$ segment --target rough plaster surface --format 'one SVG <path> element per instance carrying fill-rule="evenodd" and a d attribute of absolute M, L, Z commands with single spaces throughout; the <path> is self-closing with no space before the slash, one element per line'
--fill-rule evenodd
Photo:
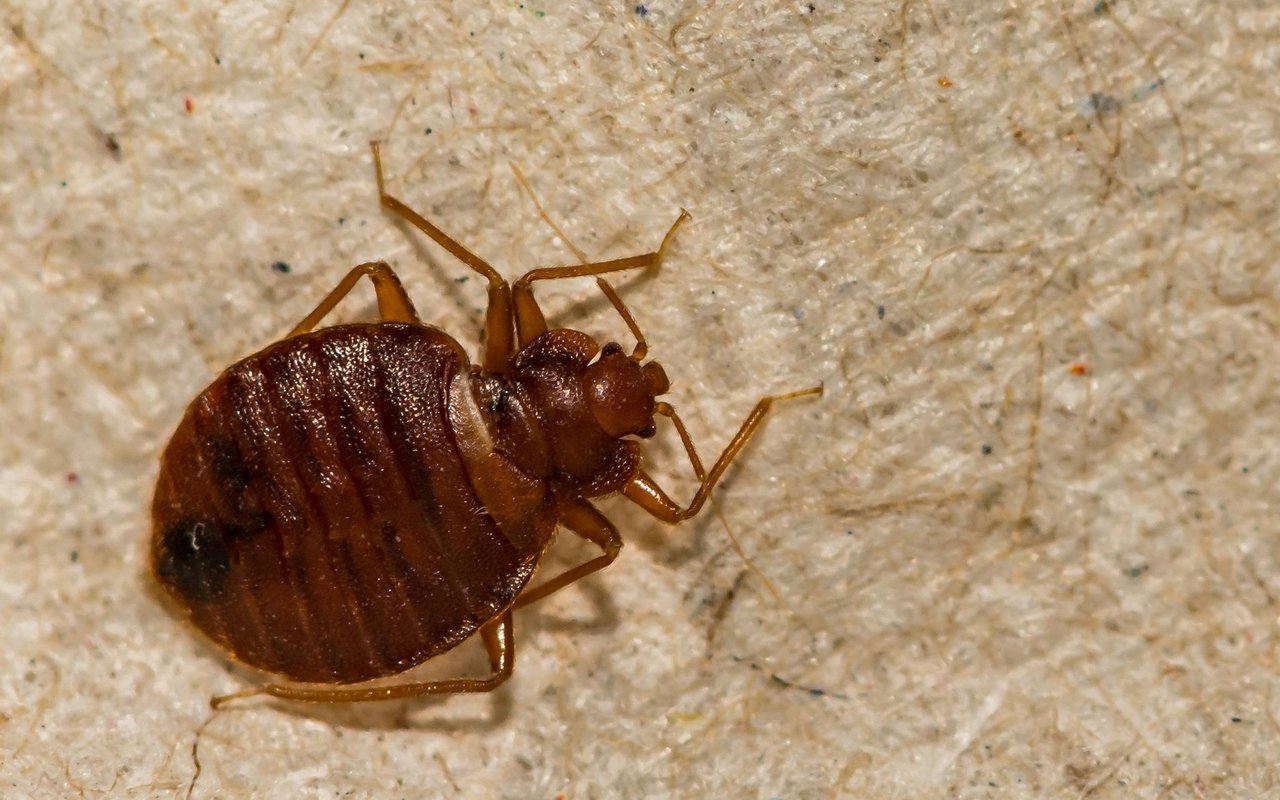
<path fill-rule="evenodd" d="M 1273 2 L 738 2 L 268 3 L 5 3 L 0 38 L 0 376 L 0 795 L 7 797 L 710 797 L 805 798 L 1276 797 L 1280 686 L 1276 663 L 1280 551 L 1274 509 L 1280 435 L 1276 189 L 1280 11 Z M 246 683 L 147 595 L 141 557 L 157 454 L 188 399 L 228 362 L 281 335 L 356 261 L 392 260 L 425 314 L 476 347 L 483 288 L 440 250 L 378 211 L 365 141 L 383 137 L 394 190 L 508 273 L 571 259 L 520 190 L 507 161 L 520 165 L 553 217 L 589 255 L 609 258 L 652 248 L 680 205 L 694 213 L 662 271 L 621 285 L 675 383 L 673 397 L 708 456 L 723 444 L 756 395 L 825 381 L 826 397 L 781 408 L 719 493 L 720 512 L 671 531 L 614 500 L 604 504 L 630 542 L 611 570 L 517 617 L 517 676 L 496 695 L 342 709 L 254 701 L 214 715 L 207 699 Z M 557 321 L 613 337 L 625 332 L 587 281 L 543 292 Z M 654 451 L 655 471 L 682 493 L 692 488 L 671 432 Z M 373 307 L 367 287 L 339 315 L 367 318 Z M 477 668 L 475 653 L 458 653 L 435 671 Z M 730 545 L 731 529 L 758 572 Z"/>

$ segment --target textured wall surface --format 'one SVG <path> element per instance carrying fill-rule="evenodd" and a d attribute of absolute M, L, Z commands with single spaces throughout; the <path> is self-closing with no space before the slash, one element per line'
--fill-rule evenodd
<path fill-rule="evenodd" d="M 208 2 L 28 2 L 2 4 L 0 110 L 0 794 L 15 797 L 971 798 L 1276 796 L 1280 726 L 1277 654 L 1280 300 L 1276 265 L 1280 11 L 1273 2 L 722 2 Z M 253 700 L 213 713 L 207 699 L 248 682 L 149 595 L 142 561 L 158 453 L 189 399 L 225 365 L 285 333 L 355 262 L 384 257 L 396 265 L 422 312 L 476 351 L 484 290 L 456 261 L 378 210 L 366 141 L 383 138 L 392 189 L 508 274 L 574 258 L 538 215 L 508 163 L 518 165 L 569 239 L 593 258 L 650 250 L 682 205 L 693 213 L 661 271 L 619 281 L 706 457 L 722 447 L 757 395 L 825 382 L 826 396 L 781 406 L 701 519 L 670 530 L 616 499 L 602 504 L 629 541 L 613 568 L 516 617 L 517 676 L 496 694 L 335 709 Z M 626 331 L 587 280 L 542 291 L 555 322 L 618 338 Z M 694 487 L 671 430 L 651 450 L 654 471 L 682 497 Z M 484 666 L 468 644 L 427 671 L 450 675 Z M 373 294 L 363 286 L 337 318 L 369 319 Z M 562 540 L 563 561 L 590 552 Z"/>

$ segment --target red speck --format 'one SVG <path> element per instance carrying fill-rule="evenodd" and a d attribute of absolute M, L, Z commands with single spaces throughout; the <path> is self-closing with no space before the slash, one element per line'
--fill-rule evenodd
<path fill-rule="evenodd" d="M 477 112 L 477 108 L 473 105 L 469 105 L 468 108 L 470 115 L 474 116 Z"/>
<path fill-rule="evenodd" d="M 1072 362 L 1069 367 L 1069 371 L 1074 375 L 1082 375 L 1086 374 L 1088 370 L 1087 365 L 1081 362 Z"/>
<path fill-rule="evenodd" d="M 190 97 L 186 97 L 184 101 L 184 106 L 187 113 L 190 114 L 194 111 L 194 100 Z"/>
<path fill-rule="evenodd" d="M 66 482 L 70 484 L 74 484 L 78 482 L 79 478 L 78 474 L 73 471 L 66 473 L 65 478 Z"/>
<path fill-rule="evenodd" d="M 937 84 L 942 88 L 950 88 L 953 86 L 953 82 L 945 76 L 939 76 L 937 79 Z"/>

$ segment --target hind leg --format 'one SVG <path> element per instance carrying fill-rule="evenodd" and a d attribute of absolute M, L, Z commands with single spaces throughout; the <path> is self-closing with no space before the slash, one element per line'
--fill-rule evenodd
<path fill-rule="evenodd" d="M 507 610 L 501 617 L 481 627 L 480 634 L 489 658 L 490 674 L 487 678 L 463 678 L 362 688 L 327 688 L 272 684 L 212 698 L 211 705 L 215 710 L 229 702 L 258 695 L 267 695 L 283 699 L 304 702 L 331 703 L 359 702 L 408 698 L 434 694 L 479 693 L 492 691 L 506 681 L 513 672 L 515 650 L 511 611 Z"/>
<path fill-rule="evenodd" d="M 419 319 L 412 303 L 395 273 L 386 262 L 378 261 L 361 264 L 352 269 L 312 312 L 291 330 L 288 338 L 310 332 L 351 290 L 361 277 L 368 277 L 374 286 L 382 321 L 417 323 Z"/>

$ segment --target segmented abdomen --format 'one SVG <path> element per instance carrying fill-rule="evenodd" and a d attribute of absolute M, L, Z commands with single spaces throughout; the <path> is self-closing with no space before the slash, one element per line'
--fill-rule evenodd
<path fill-rule="evenodd" d="M 468 367 L 460 348 L 445 333 L 423 326 L 380 324 L 335 327 L 281 342 L 232 366 L 194 400 L 164 454 L 153 509 L 152 567 L 158 579 L 202 631 L 247 664 L 297 681 L 350 683 L 399 672 L 457 644 L 514 599 L 537 563 L 537 537 L 499 529 L 472 490 L 449 422 L 449 382 Z"/>

